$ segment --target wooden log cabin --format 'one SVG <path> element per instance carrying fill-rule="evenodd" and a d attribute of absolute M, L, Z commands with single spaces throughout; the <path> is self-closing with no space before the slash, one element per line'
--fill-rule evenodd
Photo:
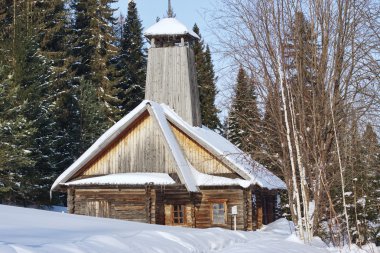
<path fill-rule="evenodd" d="M 201 125 L 200 107 L 192 44 L 199 37 L 174 18 L 165 18 L 146 30 L 145 35 L 151 42 L 148 57 L 146 92 L 146 100 L 108 130 L 76 161 L 56 179 L 51 191 L 68 191 L 68 213 L 120 219 L 157 224 L 202 228 L 219 227 L 230 229 L 232 225 L 231 207 L 237 206 L 237 230 L 253 230 L 276 219 L 275 213 L 278 191 L 285 188 L 284 182 L 240 150 L 219 134 Z"/>

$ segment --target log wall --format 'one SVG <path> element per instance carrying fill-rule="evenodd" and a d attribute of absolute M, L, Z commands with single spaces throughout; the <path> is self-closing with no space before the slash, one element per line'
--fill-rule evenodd
<path fill-rule="evenodd" d="M 264 207 L 263 209 L 263 196 L 273 195 L 273 193 L 263 192 L 259 190 L 253 190 L 256 197 L 255 206 L 252 202 L 252 189 L 243 189 L 238 187 L 202 188 L 200 193 L 189 193 L 183 185 L 161 187 L 148 185 L 143 188 L 109 188 L 97 189 L 89 187 L 78 189 L 70 188 L 68 191 L 68 209 L 70 213 L 92 216 L 114 218 L 147 223 L 167 225 L 177 225 L 173 223 L 173 205 L 184 205 L 185 209 L 185 213 L 184 217 L 185 223 L 180 226 L 202 228 L 219 227 L 227 229 L 233 229 L 233 219 L 231 215 L 231 210 L 232 206 L 237 206 L 238 210 L 237 221 L 237 230 L 254 230 L 261 227 L 263 224 Z M 212 203 L 226 203 L 226 224 L 212 224 Z"/>
<path fill-rule="evenodd" d="M 228 229 L 231 229 L 233 220 L 231 214 L 231 210 L 232 206 L 237 206 L 238 211 L 237 220 L 237 230 L 252 230 L 252 219 L 247 216 L 252 213 L 251 206 L 247 200 L 247 193 L 242 189 L 226 188 L 228 189 L 202 189 L 202 197 L 200 205 L 196 209 L 196 228 L 220 227 Z M 220 200 L 226 200 L 227 206 L 227 220 L 226 224 L 222 225 L 213 225 L 211 216 L 212 210 L 211 203 Z"/>
<path fill-rule="evenodd" d="M 73 210 L 73 214 L 101 217 L 107 217 L 139 222 L 150 223 L 156 223 L 156 200 L 155 191 L 147 188 L 148 189 L 76 189 L 74 199 L 72 203 L 75 207 Z"/>

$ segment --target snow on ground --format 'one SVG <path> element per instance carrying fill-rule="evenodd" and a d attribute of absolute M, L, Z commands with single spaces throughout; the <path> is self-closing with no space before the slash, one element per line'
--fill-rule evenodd
<path fill-rule="evenodd" d="M 316 240 L 313 246 L 304 245 L 295 235 L 290 233 L 291 227 L 285 219 L 277 221 L 256 232 L 236 232 L 217 228 L 207 229 L 195 229 L 154 225 L 99 218 L 81 216 L 30 209 L 20 208 L 0 205 L 0 253 L 49 253 L 53 252 L 66 253 L 82 253 L 86 252 L 97 253 L 139 252 L 160 253 L 214 252 L 237 253 L 259 252 L 268 253 L 317 253 L 339 252 L 339 250 L 327 249 L 321 241 Z"/>

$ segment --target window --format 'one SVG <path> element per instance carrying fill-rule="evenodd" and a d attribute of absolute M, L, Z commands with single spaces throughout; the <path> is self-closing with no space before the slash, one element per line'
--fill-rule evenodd
<path fill-rule="evenodd" d="M 185 223 L 185 206 L 183 205 L 173 205 L 173 224 L 175 224 L 180 225 Z"/>
<path fill-rule="evenodd" d="M 211 204 L 212 224 L 214 224 L 221 225 L 226 224 L 226 220 L 227 216 L 226 210 L 227 208 L 226 201 L 222 200 L 218 201 L 213 201 L 215 202 Z"/>
<path fill-rule="evenodd" d="M 103 217 L 108 218 L 110 213 L 110 209 L 109 204 L 107 201 L 103 200 L 90 200 L 88 201 L 87 202 L 86 211 L 86 215 L 91 216 L 99 217 Z"/>

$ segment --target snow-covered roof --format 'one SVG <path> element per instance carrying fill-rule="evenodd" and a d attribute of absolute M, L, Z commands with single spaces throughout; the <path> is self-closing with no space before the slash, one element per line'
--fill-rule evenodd
<path fill-rule="evenodd" d="M 121 173 L 117 174 L 113 174 L 82 179 L 69 182 L 63 185 L 69 186 L 84 185 L 144 185 L 148 183 L 152 183 L 158 185 L 166 185 L 175 184 L 175 182 L 168 174 L 164 173 Z"/>
<path fill-rule="evenodd" d="M 241 179 L 237 178 L 233 178 L 235 179 L 225 177 L 210 175 L 197 171 L 196 169 L 191 166 L 191 170 L 194 176 L 197 185 L 200 186 L 240 186 L 244 188 L 248 188 L 251 184 L 252 183 L 248 180 Z"/>
<path fill-rule="evenodd" d="M 271 189 L 286 189 L 285 183 L 279 178 L 259 163 L 253 160 L 250 156 L 246 154 L 222 136 L 204 126 L 200 127 L 194 127 L 190 125 L 176 114 L 168 105 L 161 104 L 168 119 L 170 121 L 196 141 L 211 152 L 222 158 L 236 169 L 235 172 L 253 184 L 257 184 L 261 187 Z"/>
<path fill-rule="evenodd" d="M 199 191 L 198 187 L 197 187 L 190 168 L 188 163 L 171 129 L 163 111 L 161 106 L 155 102 L 150 102 L 151 107 L 154 114 L 156 118 L 163 133 L 165 139 L 168 145 L 179 170 L 178 174 L 182 182 L 186 185 L 187 189 L 191 192 L 195 192 Z"/>
<path fill-rule="evenodd" d="M 51 191 L 58 187 L 60 184 L 65 183 L 73 177 L 77 171 L 85 165 L 106 147 L 126 128 L 146 110 L 147 102 L 141 102 L 137 107 L 115 124 L 102 135 L 91 147 L 87 150 L 67 169 L 56 179 L 51 188 Z"/>
<path fill-rule="evenodd" d="M 225 185 L 238 185 L 245 188 L 251 185 L 257 184 L 261 187 L 269 189 L 287 189 L 284 182 L 260 164 L 253 160 L 246 154 L 220 135 L 204 126 L 202 127 L 194 127 L 190 125 L 181 118 L 170 108 L 166 105 L 147 100 L 144 100 L 142 103 L 108 130 L 76 161 L 65 171 L 58 177 L 52 186 L 51 190 L 55 189 L 60 185 L 64 185 L 82 168 L 92 159 L 101 152 L 112 142 L 131 124 L 141 115 L 147 111 L 154 119 L 157 122 L 172 156 L 177 168 L 177 172 L 182 184 L 186 186 L 187 190 L 191 192 L 199 192 L 198 186 Z M 203 174 L 194 169 L 190 163 L 186 158 L 176 138 L 170 127 L 169 122 L 173 124 L 211 153 L 218 157 L 225 164 L 243 178 L 238 180 Z"/>
<path fill-rule="evenodd" d="M 150 27 L 144 32 L 144 35 L 148 37 L 155 36 L 166 36 L 185 35 L 189 35 L 198 39 L 200 39 L 198 35 L 190 29 L 189 29 L 183 24 L 181 22 L 174 18 L 164 18 Z"/>

